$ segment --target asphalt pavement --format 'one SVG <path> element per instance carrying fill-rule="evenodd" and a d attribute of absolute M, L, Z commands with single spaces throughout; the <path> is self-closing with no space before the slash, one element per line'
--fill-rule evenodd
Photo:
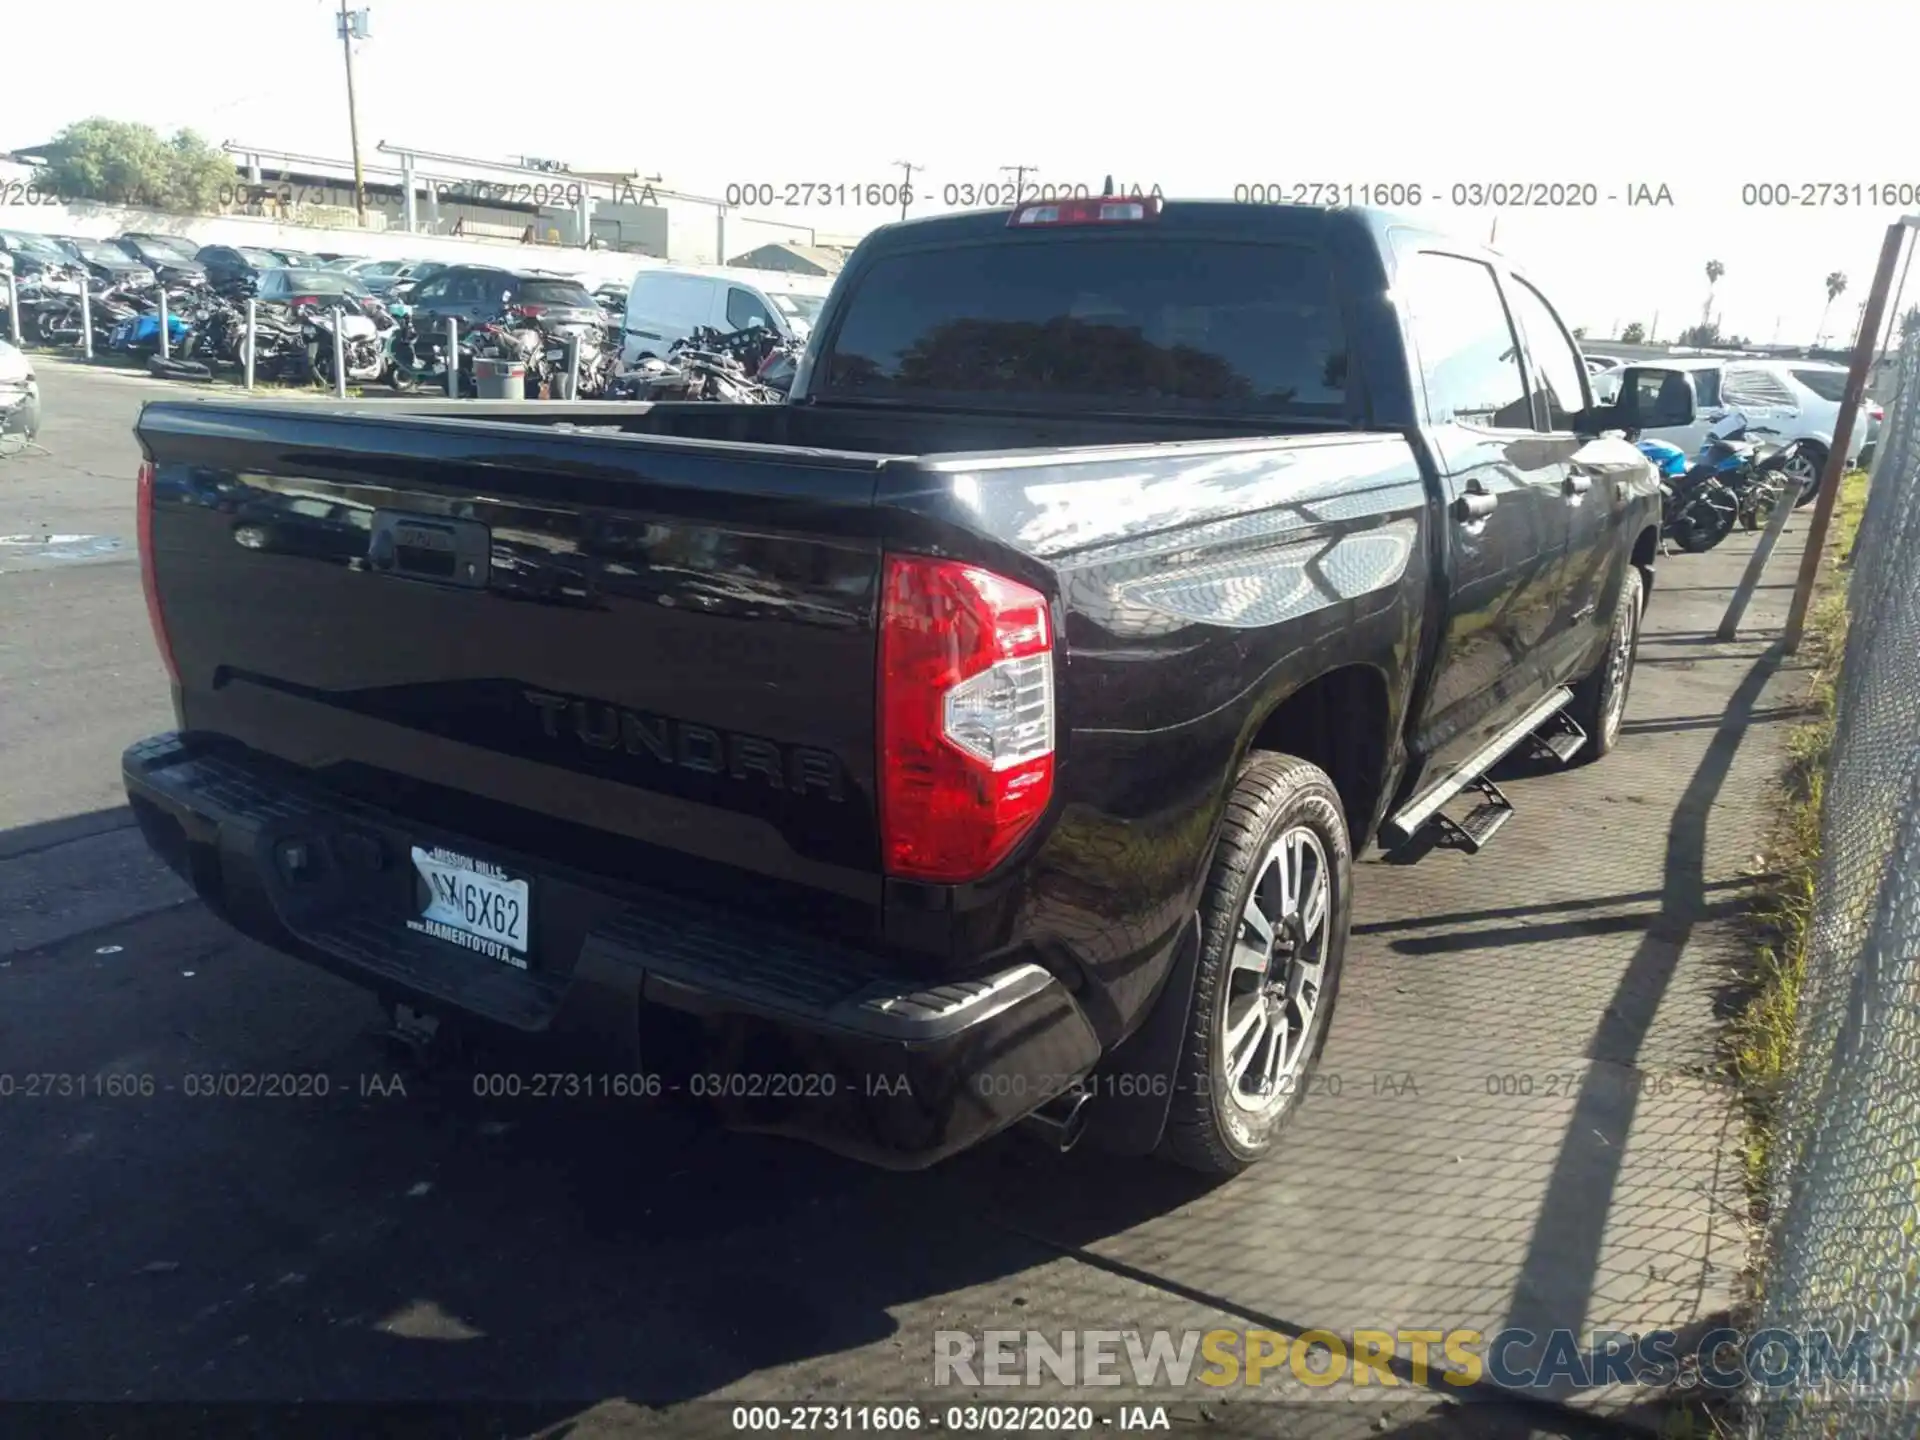
<path fill-rule="evenodd" d="M 1709 633 L 1752 541 L 1664 563 L 1622 751 L 1601 767 L 1510 778 L 1519 815 L 1483 856 L 1361 866 L 1347 988 L 1326 1063 L 1345 1091 L 1308 1097 L 1285 1153 L 1241 1180 L 1211 1186 L 1157 1165 L 1046 1152 L 1012 1137 L 925 1175 L 884 1175 L 788 1142 L 718 1133 L 684 1112 L 613 1101 L 480 1099 L 471 1067 L 422 1076 L 381 1042 L 382 1015 L 358 989 L 242 940 L 209 916 L 141 846 L 118 789 L 121 748 L 172 723 L 133 551 L 139 403 L 175 387 L 44 362 L 45 450 L 0 461 L 0 1087 L 0 1406 L 35 1401 L 232 1402 L 470 1402 L 475 1425 L 497 1433 L 729 1430 L 732 1403 L 1031 1400 L 1060 1392 L 932 1389 L 934 1331 L 1459 1326 L 1696 1324 L 1726 1310 L 1744 1251 L 1731 1096 L 1712 1068 L 1729 907 L 1769 802 L 1795 678 L 1763 641 L 1713 645 Z M 1153 1394 L 1185 1434 L 1587 1434 L 1594 1395 L 1564 1407 L 1483 1403 L 1435 1384 L 1364 1393 L 1306 1387 L 1279 1371 L 1261 1389 Z M 1776 628 L 1786 590 L 1763 589 L 1750 619 Z M 1768 582 L 1784 585 L 1798 544 L 1791 536 Z"/>

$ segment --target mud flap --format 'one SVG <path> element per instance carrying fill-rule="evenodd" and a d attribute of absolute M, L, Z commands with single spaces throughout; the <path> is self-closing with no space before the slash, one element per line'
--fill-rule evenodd
<path fill-rule="evenodd" d="M 1087 1128 L 1082 1142 L 1112 1154 L 1136 1156 L 1150 1154 L 1158 1148 L 1168 1119 L 1192 1001 L 1201 934 L 1200 918 L 1197 911 L 1182 929 L 1161 995 L 1143 1023 L 1105 1058 L 1094 1072 L 1095 1100 L 1087 1106 Z M 1157 1094 L 1155 1080 L 1164 1077 L 1165 1087 Z M 1130 1086 L 1119 1083 L 1122 1077 L 1133 1077 Z"/>

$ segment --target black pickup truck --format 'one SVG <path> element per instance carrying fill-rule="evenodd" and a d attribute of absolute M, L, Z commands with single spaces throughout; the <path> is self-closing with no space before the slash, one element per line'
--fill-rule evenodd
<path fill-rule="evenodd" d="M 1510 811 L 1486 770 L 1523 742 L 1577 761 L 1615 746 L 1661 519 L 1652 470 L 1620 433 L 1691 418 L 1690 391 L 1672 372 L 1629 368 L 1614 406 L 1595 408 L 1578 348 L 1544 296 L 1496 254 L 1365 211 L 1107 199 L 888 225 L 861 244 L 834 288 L 786 405 L 149 402 L 140 419 L 139 542 L 151 621 L 172 677 L 178 729 L 127 751 L 124 782 L 151 845 L 240 931 L 374 990 L 411 1027 L 559 1044 L 590 1090 L 699 1096 L 735 1127 L 802 1136 L 885 1166 L 924 1166 L 1020 1121 L 1064 1146 L 1080 1138 L 1226 1173 L 1268 1153 L 1323 1045 L 1340 980 L 1357 848 L 1439 840 L 1478 849 Z"/>

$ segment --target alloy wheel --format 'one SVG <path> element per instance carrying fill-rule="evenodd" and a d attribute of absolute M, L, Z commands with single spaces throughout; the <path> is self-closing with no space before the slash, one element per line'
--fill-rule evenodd
<path fill-rule="evenodd" d="M 1224 1088 L 1236 1107 L 1259 1118 L 1284 1106 L 1314 1046 L 1327 965 L 1332 876 L 1325 848 L 1313 829 L 1295 825 L 1280 836 L 1260 864 L 1241 915 L 1230 954 L 1228 980 L 1220 1017 Z"/>

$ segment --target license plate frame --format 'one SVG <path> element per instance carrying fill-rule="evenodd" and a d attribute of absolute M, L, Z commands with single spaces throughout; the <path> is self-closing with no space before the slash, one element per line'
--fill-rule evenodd
<path fill-rule="evenodd" d="M 511 872 L 479 857 L 438 845 L 414 843 L 410 848 L 415 883 L 413 909 L 406 921 L 408 929 L 523 971 L 532 968 L 531 877 Z"/>

